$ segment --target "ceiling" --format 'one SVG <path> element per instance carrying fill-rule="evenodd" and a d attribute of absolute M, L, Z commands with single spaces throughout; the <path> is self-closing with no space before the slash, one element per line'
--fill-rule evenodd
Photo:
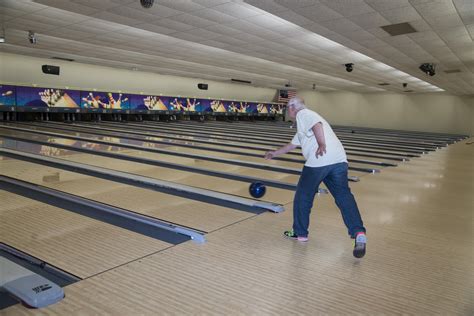
<path fill-rule="evenodd" d="M 0 22 L 5 30 L 6 43 L 0 44 L 0 51 L 46 58 L 56 57 L 71 58 L 77 62 L 181 76 L 231 82 L 231 78 L 251 81 L 252 85 L 273 88 L 281 88 L 288 84 L 297 89 L 311 89 L 314 83 L 317 91 L 344 90 L 363 92 L 382 91 L 447 92 L 459 95 L 474 95 L 474 0 L 179 0 L 157 0 L 151 9 L 142 8 L 138 0 L 0 0 Z M 409 22 L 418 32 L 403 35 L 391 36 L 380 26 Z M 436 75 L 431 77 L 418 70 L 419 64 L 427 62 L 436 64 Z M 38 41 L 34 46 L 27 39 L 28 30 L 35 31 Z M 350 73 L 345 70 L 344 63 L 354 63 L 354 70 Z M 408 83 L 408 88 L 403 88 L 402 83 Z"/>

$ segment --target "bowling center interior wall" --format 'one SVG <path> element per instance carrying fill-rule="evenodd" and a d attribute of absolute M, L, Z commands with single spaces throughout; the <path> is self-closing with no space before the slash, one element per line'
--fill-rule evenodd
<path fill-rule="evenodd" d="M 82 90 L 117 91 L 122 90 L 129 93 L 157 94 L 189 96 L 272 102 L 277 92 L 275 89 L 263 88 L 191 78 L 161 75 L 142 71 L 135 71 L 42 58 L 0 53 L 0 82 L 16 85 L 36 85 L 47 87 L 78 89 Z M 429 94 L 369 93 L 359 93 L 343 91 L 323 92 L 304 90 L 297 93 L 304 97 L 308 106 L 317 111 L 333 124 L 355 126 L 447 133 L 456 133 L 474 135 L 474 96 L 456 96 L 443 93 Z M 61 66 L 61 75 L 57 76 L 44 74 L 41 70 L 43 64 Z M 209 90 L 199 90 L 197 84 L 204 82 L 209 84 Z"/>
<path fill-rule="evenodd" d="M 326 92 L 320 93 L 310 90 L 297 93 L 305 98 L 307 105 L 317 111 L 332 124 L 354 126 L 381 128 L 417 131 L 474 135 L 474 96 L 457 96 L 441 93 L 408 94 L 392 93 L 358 93 L 342 91 Z"/>
<path fill-rule="evenodd" d="M 272 102 L 277 92 L 275 89 L 253 87 L 240 84 L 226 83 L 207 80 L 182 77 L 161 75 L 147 72 L 113 68 L 51 59 L 0 53 L 0 81 L 5 84 L 30 86 L 35 83 L 38 87 L 65 88 L 83 90 L 111 91 L 116 92 L 120 90 L 127 93 L 161 94 L 172 96 L 182 96 L 202 98 L 216 98 L 252 101 Z M 41 69 L 44 64 L 60 66 L 60 76 L 44 74 Z M 197 88 L 198 83 L 208 83 L 208 90 L 201 90 Z"/>

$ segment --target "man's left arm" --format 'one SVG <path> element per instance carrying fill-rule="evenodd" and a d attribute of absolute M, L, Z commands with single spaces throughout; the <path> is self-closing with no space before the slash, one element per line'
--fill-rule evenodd
<path fill-rule="evenodd" d="M 326 143 L 324 133 L 323 126 L 321 122 L 319 122 L 313 126 L 312 130 L 316 138 L 316 140 L 318 144 L 318 148 L 316 151 L 316 158 L 320 157 L 318 156 L 323 156 L 326 152 Z"/>

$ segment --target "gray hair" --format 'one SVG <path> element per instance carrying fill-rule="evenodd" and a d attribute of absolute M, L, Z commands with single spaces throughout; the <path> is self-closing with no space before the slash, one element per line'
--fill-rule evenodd
<path fill-rule="evenodd" d="M 299 110 L 304 109 L 306 108 L 304 103 L 304 99 L 300 97 L 296 96 L 296 97 L 291 98 L 288 102 L 287 106 L 290 107 L 295 110 Z"/>

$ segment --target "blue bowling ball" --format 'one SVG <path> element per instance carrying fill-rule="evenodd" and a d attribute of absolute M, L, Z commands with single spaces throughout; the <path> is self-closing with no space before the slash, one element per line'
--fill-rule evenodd
<path fill-rule="evenodd" d="M 249 190 L 250 195 L 255 198 L 260 198 L 264 196 L 266 192 L 266 188 L 264 184 L 260 182 L 255 182 L 250 185 Z"/>

